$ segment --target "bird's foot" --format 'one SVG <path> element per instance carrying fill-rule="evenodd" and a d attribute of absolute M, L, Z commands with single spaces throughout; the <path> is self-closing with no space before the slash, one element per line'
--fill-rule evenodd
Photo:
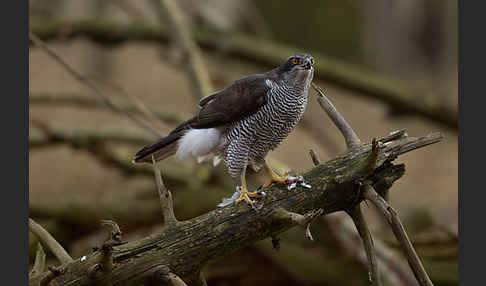
<path fill-rule="evenodd" d="M 253 209 L 254 207 L 254 202 L 251 198 L 251 197 L 256 198 L 262 198 L 264 195 L 264 193 L 260 192 L 249 192 L 246 188 L 242 187 L 240 187 L 240 194 L 238 198 L 236 199 L 235 203 L 237 203 L 243 200 L 245 200 Z"/>
<path fill-rule="evenodd" d="M 296 176 L 295 172 L 287 172 L 283 175 L 285 176 L 280 176 L 272 174 L 271 177 L 270 181 L 264 184 L 263 187 L 265 188 L 269 186 L 274 183 L 285 184 L 287 185 L 287 189 L 290 190 L 294 189 L 298 185 L 300 185 L 305 188 L 311 188 L 311 185 L 306 183 L 301 175 Z"/>
<path fill-rule="evenodd" d="M 261 198 L 265 196 L 266 195 L 264 191 L 249 192 L 247 189 L 237 185 L 236 190 L 230 198 L 223 198 L 222 202 L 217 206 L 220 207 L 224 207 L 233 203 L 237 203 L 243 200 L 244 200 L 251 206 L 256 210 L 260 209 L 262 206 L 261 204 L 257 206 L 255 203 L 255 201 L 251 200 L 252 196 L 254 198 Z"/>

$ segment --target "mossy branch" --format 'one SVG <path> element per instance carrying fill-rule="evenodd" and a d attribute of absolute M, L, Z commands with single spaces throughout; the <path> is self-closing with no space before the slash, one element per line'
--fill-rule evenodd
<path fill-rule="evenodd" d="M 364 172 L 361 167 L 366 166 L 372 148 L 371 144 L 364 144 L 349 151 L 345 154 L 318 166 L 304 174 L 305 181 L 311 184 L 313 188 L 288 191 L 284 186 L 272 186 L 266 189 L 267 196 L 261 200 L 264 207 L 257 212 L 244 204 L 231 205 L 179 223 L 165 226 L 160 232 L 139 240 L 113 247 L 113 270 L 98 277 L 94 281 L 87 275 L 87 271 L 97 260 L 98 252 L 89 255 L 82 261 L 78 259 L 65 265 L 65 273 L 51 280 L 49 285 L 91 285 L 95 282 L 105 285 L 131 285 L 148 274 L 149 270 L 166 265 L 172 272 L 180 277 L 192 277 L 193 273 L 198 273 L 205 264 L 260 240 L 274 236 L 295 226 L 295 222 L 273 218 L 275 213 L 282 208 L 293 213 L 308 213 L 322 208 L 326 214 L 349 209 L 361 202 L 362 198 L 356 199 L 357 190 L 356 181 L 365 180 L 371 184 L 379 184 L 383 181 L 394 182 L 403 175 L 403 165 L 394 165 L 386 154 L 403 146 L 423 146 L 422 141 L 431 141 L 430 137 L 415 138 L 407 137 L 388 142 L 388 144 L 379 148 L 375 168 Z M 36 285 L 41 277 L 32 277 L 29 285 Z M 437 134 L 432 136 L 436 142 L 441 136 Z"/>

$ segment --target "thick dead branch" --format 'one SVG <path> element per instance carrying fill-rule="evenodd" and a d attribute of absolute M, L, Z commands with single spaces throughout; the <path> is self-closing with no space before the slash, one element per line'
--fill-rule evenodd
<path fill-rule="evenodd" d="M 175 224 L 178 222 L 175 216 L 173 208 L 173 202 L 171 193 L 166 187 L 163 182 L 162 178 L 161 173 L 153 156 L 152 157 L 152 161 L 156 184 L 163 213 L 164 219 L 165 224 Z"/>
<path fill-rule="evenodd" d="M 370 232 L 366 222 L 361 211 L 360 205 L 356 205 L 352 210 L 348 210 L 347 212 L 352 219 L 360 236 L 362 240 L 365 251 L 367 256 L 369 272 L 369 279 L 372 285 L 381 286 L 383 285 L 380 273 L 378 267 L 377 257 L 375 252 L 373 239 Z"/>
<path fill-rule="evenodd" d="M 380 149 L 377 160 L 376 169 L 364 173 L 360 170 L 370 156 L 371 144 L 365 144 L 349 151 L 343 155 L 316 167 L 304 174 L 304 179 L 312 185 L 312 189 L 300 189 L 290 192 L 283 186 L 276 185 L 264 190 L 267 194 L 261 201 L 264 207 L 257 212 L 244 204 L 231 205 L 174 225 L 167 225 L 158 233 L 137 241 L 130 242 L 113 248 L 114 270 L 97 278 L 97 282 L 112 285 L 120 284 L 131 285 L 134 276 L 143 276 L 149 270 L 160 265 L 165 265 L 174 273 L 181 277 L 191 276 L 202 268 L 206 263 L 260 240 L 274 236 L 294 226 L 296 222 L 274 218 L 273 214 L 282 208 L 293 213 L 308 213 L 322 208 L 326 214 L 351 208 L 360 202 L 355 202 L 356 194 L 355 181 L 367 179 L 372 184 L 385 180 L 392 182 L 400 178 L 403 173 L 403 166 L 392 164 L 385 153 L 401 145 L 410 143 L 410 136 L 407 140 L 399 139 Z M 86 267 L 92 264 L 97 254 L 95 253 L 87 256 L 84 261 L 76 260 L 66 266 L 67 272 L 51 281 L 51 285 L 90 285 L 91 281 L 86 274 Z M 35 285 L 37 279 L 31 278 L 30 284 Z M 415 137 L 415 141 L 424 140 Z"/>
<path fill-rule="evenodd" d="M 185 22 L 183 13 L 179 8 L 177 2 L 172 0 L 160 0 L 160 11 L 170 32 L 169 34 L 175 41 L 179 48 L 183 51 L 190 81 L 195 99 L 198 101 L 202 98 L 210 94 L 213 90 L 207 70 L 200 53 L 199 48 L 194 40 L 192 35 Z"/>
<path fill-rule="evenodd" d="M 146 121 L 130 113 L 125 112 L 112 102 L 112 100 L 103 93 L 100 88 L 87 78 L 77 71 L 52 49 L 45 44 L 45 43 L 32 33 L 29 33 L 29 38 L 34 44 L 40 48 L 53 59 L 57 62 L 70 74 L 77 80 L 84 85 L 93 90 L 96 95 L 109 107 L 114 110 L 128 117 L 138 125 L 144 129 L 150 132 L 154 137 L 160 137 L 161 133 L 153 127 Z"/>
<path fill-rule="evenodd" d="M 337 110 L 331 102 L 326 96 L 322 89 L 316 85 L 317 84 L 312 83 L 312 87 L 318 92 L 317 100 L 322 109 L 326 112 L 336 126 L 340 130 L 345 140 L 347 148 L 353 148 L 358 146 L 362 143 L 359 138 L 351 127 L 344 118 Z"/>
<path fill-rule="evenodd" d="M 29 228 L 31 232 L 35 234 L 38 238 L 56 257 L 61 263 L 61 264 L 65 264 L 74 261 L 71 257 L 64 249 L 45 229 L 29 217 Z"/>
<path fill-rule="evenodd" d="M 316 66 L 320 78 L 357 92 L 357 94 L 378 99 L 395 108 L 419 115 L 457 130 L 457 111 L 449 109 L 443 106 L 426 101 L 422 93 L 405 88 L 403 84 L 397 83 L 383 76 L 367 71 L 362 68 L 337 60 L 316 52 L 310 52 L 316 60 Z M 166 44 L 169 40 L 169 33 L 164 27 L 156 26 L 150 26 L 139 23 L 135 25 L 125 25 L 114 22 L 82 21 L 76 22 L 61 22 L 45 21 L 31 24 L 30 31 L 43 39 L 48 40 L 58 38 L 62 35 L 67 39 L 83 36 L 102 44 L 116 44 L 126 41 L 152 41 Z M 286 58 L 297 50 L 295 47 L 285 46 L 249 36 L 237 35 L 225 35 L 224 50 L 228 56 L 244 59 L 268 67 L 274 67 L 278 65 Z M 201 47 L 211 51 L 221 46 L 221 38 L 209 32 L 195 29 L 194 38 Z M 66 31 L 65 27 L 70 27 L 67 32 L 62 33 L 59 31 Z"/>
<path fill-rule="evenodd" d="M 395 210 L 377 193 L 370 188 L 367 188 L 364 192 L 364 197 L 368 200 L 372 202 L 380 211 L 387 220 L 391 227 L 393 232 L 397 239 L 400 243 L 401 247 L 404 252 L 406 256 L 410 266 L 417 280 L 421 286 L 433 286 L 433 284 L 426 272 L 418 256 L 413 247 L 399 218 Z"/>

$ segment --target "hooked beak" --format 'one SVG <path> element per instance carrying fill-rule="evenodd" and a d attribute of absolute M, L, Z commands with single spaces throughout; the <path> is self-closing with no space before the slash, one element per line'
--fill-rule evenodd
<path fill-rule="evenodd" d="M 309 70 L 312 68 L 312 64 L 311 59 L 306 59 L 304 65 L 303 64 L 304 69 Z"/>

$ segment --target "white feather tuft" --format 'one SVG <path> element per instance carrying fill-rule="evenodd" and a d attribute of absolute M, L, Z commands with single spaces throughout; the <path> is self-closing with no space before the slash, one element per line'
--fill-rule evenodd
<path fill-rule="evenodd" d="M 192 129 L 188 130 L 178 142 L 178 148 L 175 154 L 175 157 L 178 161 L 186 158 L 191 155 L 199 160 L 197 161 L 202 161 L 206 160 L 208 154 L 212 152 L 214 148 L 218 145 L 221 137 L 221 133 L 218 129 L 214 128 L 208 129 Z"/>
<path fill-rule="evenodd" d="M 216 167 L 221 161 L 221 157 L 219 156 L 214 156 L 213 159 L 213 167 Z"/>

